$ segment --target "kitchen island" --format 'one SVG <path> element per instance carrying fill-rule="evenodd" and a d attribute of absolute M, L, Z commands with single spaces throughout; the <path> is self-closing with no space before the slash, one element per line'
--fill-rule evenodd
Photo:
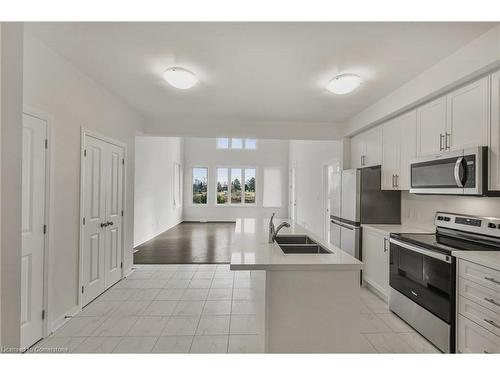
<path fill-rule="evenodd" d="M 265 353 L 348 353 L 359 352 L 360 344 L 360 274 L 362 263 L 343 251 L 325 242 L 301 226 L 292 223 L 291 228 L 283 228 L 278 235 L 306 235 L 330 253 L 324 254 L 285 254 L 277 243 L 268 243 L 268 219 L 237 219 L 234 238 L 231 247 L 232 252 L 230 268 L 235 271 L 241 270 L 252 271 L 257 283 L 261 283 L 260 299 L 261 303 L 260 325 Z M 277 225 L 284 220 L 275 219 Z"/>

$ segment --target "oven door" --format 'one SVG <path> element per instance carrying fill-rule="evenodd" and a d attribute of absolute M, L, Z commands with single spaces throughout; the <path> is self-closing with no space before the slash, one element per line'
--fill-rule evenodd
<path fill-rule="evenodd" d="M 390 269 L 389 282 L 391 287 L 398 291 L 448 324 L 452 323 L 454 311 L 455 275 L 455 258 L 441 253 L 429 250 L 396 239 L 390 238 Z"/>
<path fill-rule="evenodd" d="M 466 183 L 466 173 L 467 165 L 464 157 L 463 150 L 452 152 L 435 155 L 417 159 L 412 161 L 410 166 L 411 182 L 410 193 L 431 194 L 464 194 L 464 187 Z"/>

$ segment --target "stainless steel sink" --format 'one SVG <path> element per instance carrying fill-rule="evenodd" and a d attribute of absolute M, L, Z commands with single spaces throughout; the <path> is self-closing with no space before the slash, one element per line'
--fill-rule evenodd
<path fill-rule="evenodd" d="M 333 253 L 320 245 L 316 244 L 279 244 L 280 247 L 285 254 L 330 254 Z"/>
<path fill-rule="evenodd" d="M 316 245 L 317 243 L 316 241 L 312 240 L 309 236 L 305 235 L 278 235 L 280 236 L 276 236 L 275 241 L 280 245 L 285 244 L 289 244 L 293 245 L 298 244 L 312 244 Z"/>

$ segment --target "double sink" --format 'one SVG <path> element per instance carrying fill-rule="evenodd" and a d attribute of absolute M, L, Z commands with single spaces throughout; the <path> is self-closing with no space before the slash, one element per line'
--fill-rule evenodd
<path fill-rule="evenodd" d="M 332 252 L 320 245 L 315 241 L 306 235 L 279 235 L 274 238 L 276 242 L 285 254 L 331 254 Z"/>

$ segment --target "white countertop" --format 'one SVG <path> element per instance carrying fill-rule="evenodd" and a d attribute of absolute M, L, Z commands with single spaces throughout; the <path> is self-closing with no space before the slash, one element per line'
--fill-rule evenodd
<path fill-rule="evenodd" d="M 436 228 L 427 228 L 423 226 L 417 226 L 409 224 L 361 224 L 362 228 L 366 228 L 367 229 L 376 231 L 384 235 L 388 235 L 391 233 L 434 233 Z"/>
<path fill-rule="evenodd" d="M 500 251 L 460 251 L 452 251 L 452 255 L 457 258 L 466 260 L 480 265 L 498 270 L 500 270 Z"/>
<path fill-rule="evenodd" d="M 329 254 L 313 254 L 309 255 L 295 254 L 285 254 L 276 243 L 268 244 L 268 229 L 269 219 L 242 218 L 236 220 L 235 234 L 231 246 L 232 255 L 230 266 L 231 270 L 362 270 L 363 263 L 335 246 L 326 243 L 311 232 L 287 219 L 274 219 L 274 223 L 277 228 L 281 222 L 286 221 L 292 224 L 290 228 L 283 228 L 278 235 L 289 234 L 305 234 L 333 253 Z"/>

